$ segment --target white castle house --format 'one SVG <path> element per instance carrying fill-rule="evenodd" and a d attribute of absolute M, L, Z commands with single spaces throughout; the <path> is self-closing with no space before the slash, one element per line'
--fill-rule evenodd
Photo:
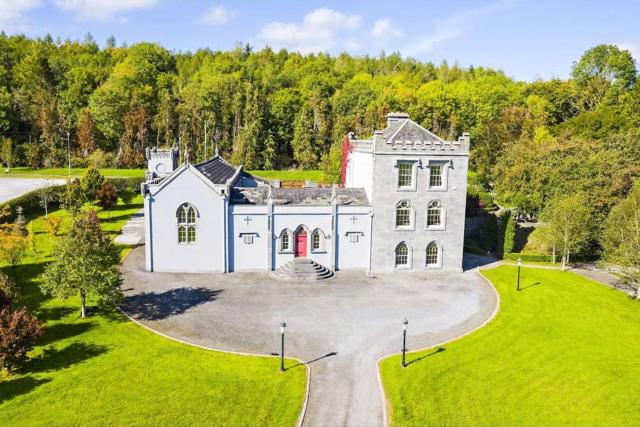
<path fill-rule="evenodd" d="M 244 171 L 242 166 L 234 167 L 218 155 L 203 163 L 194 165 L 187 161 L 178 167 L 177 150 L 148 150 L 148 179 L 142 186 L 144 198 L 146 265 L 148 271 L 193 272 L 274 271 L 285 267 L 295 259 L 304 260 L 331 271 L 353 269 L 374 272 L 401 270 L 422 271 L 435 270 L 462 271 L 468 158 L 470 139 L 466 133 L 456 141 L 444 141 L 411 120 L 404 113 L 392 113 L 387 116 L 387 127 L 367 140 L 359 140 L 350 135 L 345 139 L 342 185 L 324 188 L 282 188 Z"/>

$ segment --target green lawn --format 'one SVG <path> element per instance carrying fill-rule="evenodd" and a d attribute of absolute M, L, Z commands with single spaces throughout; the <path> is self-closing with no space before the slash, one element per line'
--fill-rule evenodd
<path fill-rule="evenodd" d="M 381 369 L 386 392 L 391 405 L 390 420 L 393 425 L 486 426 L 556 426 L 561 425 L 584 426 L 640 426 L 640 405 L 636 402 L 640 392 L 640 302 L 631 300 L 622 293 L 572 273 L 532 268 L 522 268 L 523 291 L 515 291 L 516 267 L 503 266 L 483 273 L 496 285 L 501 297 L 500 312 L 492 322 L 471 335 L 442 346 L 442 350 L 432 349 L 408 355 L 408 361 L 416 361 L 404 369 L 399 367 L 400 358 L 396 356 L 383 360 Z"/>
<path fill-rule="evenodd" d="M 78 177 L 82 177 L 87 169 L 85 168 L 72 168 L 70 176 L 67 168 L 46 168 L 38 169 L 26 167 L 17 167 L 11 169 L 10 173 L 3 173 L 2 176 L 7 177 L 41 178 L 55 178 Z M 118 169 L 104 168 L 106 169 L 99 169 L 103 176 L 108 177 L 144 177 L 145 169 Z"/>
<path fill-rule="evenodd" d="M 23 300 L 39 317 L 47 322 L 47 330 L 27 365 L 17 374 L 10 377 L 0 373 L 0 425 L 58 425 L 62 426 L 75 425 L 295 425 L 304 399 L 306 379 L 305 366 L 299 366 L 283 374 L 278 371 L 279 359 L 241 356 L 203 350 L 165 339 L 134 324 L 114 310 L 90 309 L 90 316 L 84 320 L 79 318 L 78 299 L 63 301 L 44 297 L 38 290 L 37 277 L 46 261 L 51 259 L 55 239 L 44 232 L 43 218 L 36 218 L 34 225 L 37 255 L 32 255 L 18 267 L 17 276 L 23 295 Z M 115 236 L 129 216 L 141 207 L 139 196 L 133 206 L 119 206 L 108 219 L 105 212 L 100 213 L 104 228 Z M 52 213 L 64 216 L 63 233 L 69 227 L 69 219 L 63 211 Z M 4 271 L 9 274 L 11 269 L 5 266 Z M 290 366 L 298 362 L 287 360 Z"/>

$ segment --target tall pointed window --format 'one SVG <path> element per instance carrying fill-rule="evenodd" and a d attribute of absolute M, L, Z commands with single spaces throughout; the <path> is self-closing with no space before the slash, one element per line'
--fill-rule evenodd
<path fill-rule="evenodd" d="M 427 211 L 427 228 L 440 228 L 442 225 L 442 213 L 443 211 L 441 202 L 438 200 L 433 200 L 428 204 Z"/>
<path fill-rule="evenodd" d="M 408 266 L 408 248 L 405 242 L 401 242 L 396 246 L 395 253 L 395 266 L 399 267 Z"/>
<path fill-rule="evenodd" d="M 186 203 L 179 207 L 177 212 L 178 232 L 178 243 L 183 244 L 196 243 L 196 211 L 193 205 Z"/>
<path fill-rule="evenodd" d="M 395 228 L 411 228 L 412 224 L 412 209 L 410 204 L 408 200 L 403 200 L 397 204 L 396 209 Z"/>
<path fill-rule="evenodd" d="M 427 267 L 431 266 L 435 266 L 439 265 L 439 248 L 436 242 L 432 241 L 427 245 L 426 250 L 426 265 Z"/>

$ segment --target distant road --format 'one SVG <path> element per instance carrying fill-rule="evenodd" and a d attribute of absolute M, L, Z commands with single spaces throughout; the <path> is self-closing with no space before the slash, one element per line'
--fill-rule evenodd
<path fill-rule="evenodd" d="M 40 178 L 36 179 L 26 178 L 10 178 L 0 177 L 0 203 L 4 202 L 46 185 L 47 181 L 57 184 L 64 184 L 66 181 L 62 179 L 53 179 L 49 180 Z"/>

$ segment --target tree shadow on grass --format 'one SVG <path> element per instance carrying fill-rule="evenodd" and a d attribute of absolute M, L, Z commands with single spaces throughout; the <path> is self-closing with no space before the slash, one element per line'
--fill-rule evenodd
<path fill-rule="evenodd" d="M 68 368 L 72 366 L 83 362 L 87 360 L 105 353 L 108 348 L 103 345 L 98 345 L 91 343 L 75 342 L 59 350 L 55 348 L 46 348 L 42 355 L 29 360 L 21 371 L 30 373 L 56 371 Z"/>
<path fill-rule="evenodd" d="M 160 293 L 150 292 L 126 297 L 124 302 L 121 307 L 127 313 L 134 318 L 140 320 L 160 320 L 172 316 L 181 314 L 192 308 L 217 299 L 219 294 L 224 290 L 215 290 L 201 287 L 195 288 L 190 287 L 173 289 Z"/>
<path fill-rule="evenodd" d="M 52 381 L 47 378 L 41 379 L 37 379 L 30 376 L 26 376 L 20 378 L 8 380 L 0 382 L 0 404 L 21 395 L 29 393 L 35 389 L 40 385 Z"/>
<path fill-rule="evenodd" d="M 406 362 L 407 367 L 408 366 L 415 363 L 420 361 L 428 357 L 430 357 L 442 352 L 444 352 L 446 349 L 442 347 L 438 347 L 432 352 L 412 360 Z"/>
<path fill-rule="evenodd" d="M 84 322 L 82 323 L 61 323 L 52 325 L 47 327 L 43 336 L 38 340 L 38 344 L 43 346 L 58 341 L 80 335 L 95 327 L 97 323 L 89 322 Z"/>

